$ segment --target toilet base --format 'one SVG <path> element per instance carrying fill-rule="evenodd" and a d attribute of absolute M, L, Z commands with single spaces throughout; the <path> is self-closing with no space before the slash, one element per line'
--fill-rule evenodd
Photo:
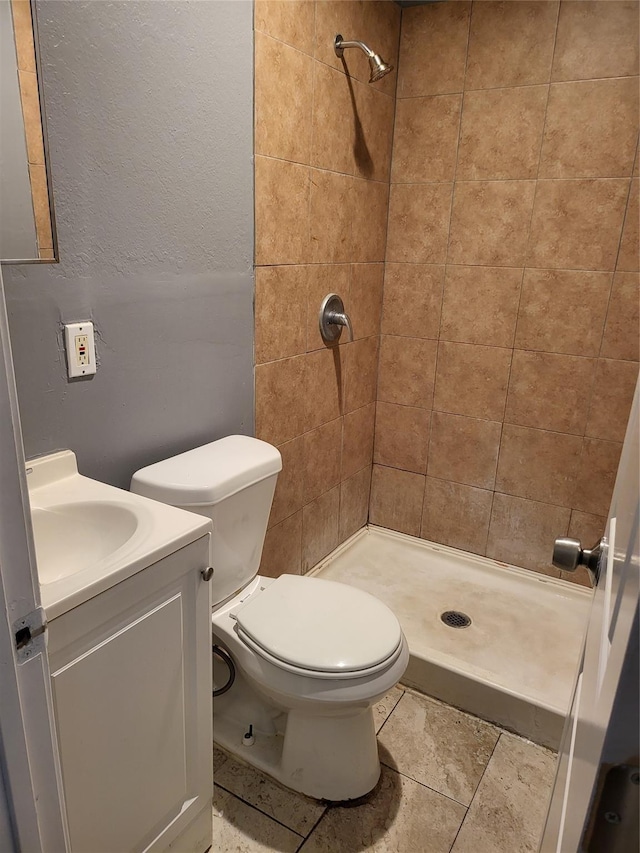
<path fill-rule="evenodd" d="M 214 741 L 241 760 L 268 774 L 287 787 L 316 799 L 339 801 L 356 799 L 368 793 L 375 787 L 380 775 L 380 766 L 372 707 L 353 707 L 347 711 L 321 716 L 298 710 L 283 712 L 270 705 L 247 684 L 241 673 L 237 673 L 233 691 L 216 699 L 214 703 Z M 250 746 L 243 746 L 243 737 L 249 726 L 253 726 L 254 743 Z"/>

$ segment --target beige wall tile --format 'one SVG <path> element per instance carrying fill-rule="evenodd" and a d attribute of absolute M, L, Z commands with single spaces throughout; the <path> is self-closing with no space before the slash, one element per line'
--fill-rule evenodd
<path fill-rule="evenodd" d="M 632 172 L 638 133 L 638 78 L 615 79 L 551 84 L 540 163 L 539 176 L 545 178 L 604 177 L 630 176 Z"/>
<path fill-rule="evenodd" d="M 385 269 L 382 326 L 382 334 L 438 339 L 445 267 L 440 265 L 408 264 L 397 264 L 387 263 Z"/>
<path fill-rule="evenodd" d="M 304 471 L 304 447 L 303 438 L 300 436 L 277 447 L 282 457 L 282 469 L 278 476 L 269 522 L 270 527 L 275 525 L 299 511 L 303 505 Z"/>
<path fill-rule="evenodd" d="M 439 543 L 481 555 L 485 553 L 493 496 L 493 492 L 457 483 L 427 477 L 421 531 L 421 537 Z"/>
<path fill-rule="evenodd" d="M 338 545 L 339 504 L 340 500 L 340 486 L 337 486 L 303 508 L 302 551 L 302 571 L 307 572 Z"/>
<path fill-rule="evenodd" d="M 323 339 L 319 330 L 319 312 L 324 297 L 334 292 L 341 296 L 347 307 L 351 304 L 350 295 L 350 278 L 351 272 L 349 264 L 314 264 L 306 267 L 307 275 L 307 302 L 306 345 L 308 351 L 326 349 L 329 345 Z M 347 335 L 343 333 L 340 339 L 340 343 L 344 343 Z"/>
<path fill-rule="evenodd" d="M 571 508 L 582 447 L 582 437 L 504 424 L 502 435 L 496 481 L 496 491 L 529 499 Z"/>
<path fill-rule="evenodd" d="M 518 566 L 531 569 L 557 578 L 561 574 L 551 563 L 554 542 L 557 537 L 566 535 L 570 516 L 570 509 L 497 493 L 494 498 L 486 552 L 488 557 Z"/>
<path fill-rule="evenodd" d="M 309 225 L 310 243 L 310 259 L 317 263 L 339 263 L 351 260 L 351 234 L 353 203 L 353 177 L 312 168 L 310 176 Z"/>
<path fill-rule="evenodd" d="M 387 238 L 387 227 L 389 192 L 388 184 L 376 181 L 368 181 L 355 178 L 352 185 L 352 205 L 351 209 L 352 223 L 352 240 L 350 250 L 350 260 L 355 263 L 371 263 L 384 261 Z"/>
<path fill-rule="evenodd" d="M 306 415 L 305 392 L 307 385 L 306 356 L 299 356 L 256 366 L 255 372 L 256 422 L 256 437 L 276 445 L 280 445 L 304 432 Z"/>
<path fill-rule="evenodd" d="M 260 566 L 260 574 L 267 577 L 279 577 L 282 573 L 301 574 L 302 511 L 300 511 L 267 530 Z"/>
<path fill-rule="evenodd" d="M 30 164 L 44 165 L 45 161 L 38 85 L 36 73 L 22 70 L 18 73 L 25 134 L 27 150 L 27 157 Z"/>
<path fill-rule="evenodd" d="M 429 441 L 429 430 L 430 412 L 424 409 L 398 405 L 379 401 L 376 406 L 374 462 L 378 464 L 423 474 L 425 473 L 427 462 L 427 449 Z"/>
<path fill-rule="evenodd" d="M 370 523 L 415 536 L 419 536 L 420 530 L 425 480 L 423 475 L 392 468 L 374 465 L 373 469 L 369 518 Z"/>
<path fill-rule="evenodd" d="M 360 64 L 359 59 L 355 50 L 347 52 L 345 65 L 335 54 L 334 43 L 336 34 L 341 34 L 347 39 L 354 39 L 358 37 L 350 34 L 357 31 L 362 24 L 362 3 L 357 0 L 322 0 L 316 2 L 315 39 L 315 58 L 341 71 L 350 73 L 354 77 L 358 72 L 363 73 L 364 64 Z"/>
<path fill-rule="evenodd" d="M 499 267 L 459 266 L 449 265 L 446 269 L 440 338 L 444 340 L 508 347 L 513 345 L 522 276 L 522 269 Z"/>
<path fill-rule="evenodd" d="M 20 71 L 36 72 L 34 40 L 30 4 L 29 0 L 12 0 L 11 9 L 17 58 L 17 66 Z"/>
<path fill-rule="evenodd" d="M 441 264 L 445 262 L 447 247 L 447 239 L 451 206 L 452 185 L 448 183 L 434 183 L 430 184 L 392 184 L 389 202 L 389 224 L 387 238 L 387 260 L 394 262 L 409 262 Z"/>
<path fill-rule="evenodd" d="M 599 352 L 611 285 L 612 273 L 568 270 L 549 270 L 525 269 L 516 332 L 515 345 L 520 349 L 548 351 L 587 356 L 596 356 Z"/>
<path fill-rule="evenodd" d="M 640 181 L 634 178 L 631 183 L 631 188 L 627 205 L 621 242 L 616 265 L 616 269 L 620 271 L 638 271 L 640 267 L 640 252 L 639 243 L 640 225 L 639 220 L 640 208 L 639 187 Z"/>
<path fill-rule="evenodd" d="M 311 139 L 313 88 L 313 59 L 298 50 L 259 32 L 255 33 L 255 153 L 307 164 L 311 163 Z"/>
<path fill-rule="evenodd" d="M 339 537 L 339 542 L 343 541 L 366 525 L 368 519 L 371 476 L 371 467 L 368 466 L 342 482 L 340 490 Z"/>
<path fill-rule="evenodd" d="M 305 386 L 300 392 L 302 398 L 301 406 L 305 411 L 305 432 L 337 418 L 342 414 L 342 390 L 345 359 L 343 352 L 344 347 L 332 347 L 310 353 L 303 357 L 305 365 Z"/>
<path fill-rule="evenodd" d="M 354 340 L 380 334 L 383 292 L 384 264 L 351 264 L 351 278 L 349 300 L 344 306 L 353 324 Z"/>
<path fill-rule="evenodd" d="M 535 191 L 535 181 L 459 182 L 455 186 L 448 254 L 448 262 L 456 264 L 475 264 L 501 266 L 524 266 L 529 226 Z"/>
<path fill-rule="evenodd" d="M 596 359 L 586 358 L 569 355 L 514 350 L 505 415 L 505 422 L 539 429 L 580 435 L 584 434 L 595 373 Z"/>
<path fill-rule="evenodd" d="M 304 453 L 304 486 L 303 503 L 306 505 L 339 484 L 341 477 L 342 434 L 342 419 L 338 418 L 325 424 L 318 428 L 307 433 L 303 437 Z"/>
<path fill-rule="evenodd" d="M 351 174 L 354 170 L 354 158 L 353 149 L 355 129 L 355 115 L 349 80 L 344 74 L 320 62 L 315 62 L 313 73 L 313 132 L 311 166 Z"/>
<path fill-rule="evenodd" d="M 355 175 L 368 180 L 388 181 L 390 172 L 394 122 L 394 99 L 378 91 L 370 83 L 355 81 L 347 78 L 352 87 L 352 97 L 354 113 L 354 129 L 351 141 L 351 169 Z M 334 133 L 336 132 L 336 115 L 334 110 L 332 121 Z"/>
<path fill-rule="evenodd" d="M 544 124 L 548 86 L 524 87 L 465 92 L 456 176 L 458 180 L 519 179 L 531 179 L 537 177 L 540 146 Z"/>
<path fill-rule="evenodd" d="M 593 180 L 542 180 L 538 181 L 532 221 L 527 265 L 542 268 L 566 268 L 600 270 L 613 270 L 615 263 L 629 185 L 628 179 L 597 179 Z"/>
<path fill-rule="evenodd" d="M 630 411 L 638 376 L 638 363 L 629 361 L 616 361 L 600 358 L 598 362 L 586 431 L 586 436 L 614 441 L 624 441 Z"/>
<path fill-rule="evenodd" d="M 605 357 L 638 361 L 640 354 L 640 323 L 639 314 L 640 292 L 640 276 L 636 273 L 615 273 L 613 281 L 602 346 L 601 355 Z"/>
<path fill-rule="evenodd" d="M 471 3 L 455 2 L 421 6 L 403 10 L 397 97 L 402 98 L 458 92 L 463 91 Z"/>
<path fill-rule="evenodd" d="M 432 181 L 450 181 L 454 178 L 462 97 L 458 94 L 416 98 L 397 101 L 393 145 L 392 181 L 414 183 Z"/>
<path fill-rule="evenodd" d="M 255 156 L 255 188 L 256 260 L 257 265 L 298 264 L 309 260 L 309 211 L 310 171 L 307 167 L 283 161 Z"/>
<path fill-rule="evenodd" d="M 458 343 L 440 342 L 439 346 L 434 399 L 434 410 L 499 421 L 503 418 L 512 353 L 510 349 L 490 347 Z"/>
<path fill-rule="evenodd" d="M 622 445 L 616 442 L 603 441 L 586 437 L 583 441 L 583 448 L 576 480 L 575 492 L 572 505 L 574 509 L 597 515 L 608 516 Z"/>
<path fill-rule="evenodd" d="M 362 27 L 363 39 L 367 45 L 376 45 L 373 49 L 394 67 L 394 71 L 376 83 L 370 85 L 372 89 L 386 93 L 390 98 L 395 98 L 397 80 L 399 41 L 402 11 L 393 0 L 367 0 L 362 5 Z M 364 74 L 359 79 L 368 82 L 370 69 L 367 64 Z"/>
<path fill-rule="evenodd" d="M 373 456 L 375 413 L 376 405 L 372 403 L 348 413 L 344 416 L 342 462 L 342 478 L 346 479 L 370 464 Z"/>
<path fill-rule="evenodd" d="M 594 2 L 563 2 L 561 6 L 552 74 L 552 80 L 571 80 L 622 76 L 638 74 L 638 2 L 622 2 L 602 0 Z"/>
<path fill-rule="evenodd" d="M 254 28 L 311 55 L 313 53 L 315 22 L 315 3 L 311 0 L 256 0 L 254 10 Z"/>
<path fill-rule="evenodd" d="M 358 409 L 375 401 L 376 397 L 379 338 L 375 336 L 360 340 L 347 344 L 341 349 L 344 353 L 344 413 Z"/>
<path fill-rule="evenodd" d="M 544 83 L 548 82 L 550 75 L 559 2 L 478 2 L 474 4 L 469 41 L 466 80 L 466 89 L 478 89 Z"/>
<path fill-rule="evenodd" d="M 414 338 L 383 335 L 381 340 L 379 369 L 378 370 L 378 400 L 391 403 L 422 408 L 430 408 L 433 395 L 433 385 L 436 361 L 437 345 L 436 341 Z"/>
<path fill-rule="evenodd" d="M 494 489 L 496 470 L 502 427 L 502 423 L 437 412 L 433 412 L 432 416 L 428 466 L 428 476 L 487 489 Z"/>
<path fill-rule="evenodd" d="M 255 353 L 256 363 L 260 364 L 289 356 L 300 354 L 306 351 L 307 335 L 307 266 L 257 267 L 255 275 Z M 283 312 L 286 313 L 287 321 L 283 326 Z"/>

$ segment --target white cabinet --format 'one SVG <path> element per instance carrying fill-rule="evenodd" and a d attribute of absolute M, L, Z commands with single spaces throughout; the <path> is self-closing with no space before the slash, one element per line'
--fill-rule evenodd
<path fill-rule="evenodd" d="M 53 620 L 49 626 L 48 650 L 53 689 L 56 731 L 60 750 L 65 801 L 72 853 L 128 853 L 132 851 L 201 853 L 211 845 L 212 749 L 210 584 L 204 581 L 201 572 L 208 567 L 208 535 Z"/>

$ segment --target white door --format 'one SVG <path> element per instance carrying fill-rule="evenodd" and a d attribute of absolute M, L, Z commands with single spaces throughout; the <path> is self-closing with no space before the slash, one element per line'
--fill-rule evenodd
<path fill-rule="evenodd" d="M 639 520 L 640 513 L 639 460 L 639 384 L 636 391 L 621 457 L 607 525 L 599 556 L 591 555 L 591 564 L 599 574 L 585 640 L 583 658 L 560 751 L 557 773 L 540 853 L 601 853 L 621 853 L 638 849 L 638 686 L 638 606 L 640 590 L 640 561 Z M 570 559 L 571 542 L 558 540 L 556 546 Z M 576 547 L 575 559 L 589 560 L 589 551 L 581 555 Z M 556 550 L 554 557 L 563 556 Z"/>
<path fill-rule="evenodd" d="M 0 800 L 4 801 L 0 809 L 5 819 L 0 821 L 0 836 L 3 850 L 26 851 L 30 853 L 64 853 L 68 848 L 63 813 L 59 763 L 53 725 L 50 681 L 44 634 L 35 636 L 41 623 L 39 587 L 37 579 L 25 473 L 25 465 L 1 273 L 0 270 L 0 698 Z M 15 633 L 21 629 L 22 650 L 17 651 Z M 30 643 L 25 626 L 34 636 Z"/>

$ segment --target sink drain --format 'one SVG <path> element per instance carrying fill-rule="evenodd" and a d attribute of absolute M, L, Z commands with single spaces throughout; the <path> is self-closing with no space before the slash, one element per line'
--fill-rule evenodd
<path fill-rule="evenodd" d="M 452 610 L 441 613 L 441 619 L 443 623 L 452 628 L 467 628 L 471 623 L 471 618 L 463 612 Z"/>

